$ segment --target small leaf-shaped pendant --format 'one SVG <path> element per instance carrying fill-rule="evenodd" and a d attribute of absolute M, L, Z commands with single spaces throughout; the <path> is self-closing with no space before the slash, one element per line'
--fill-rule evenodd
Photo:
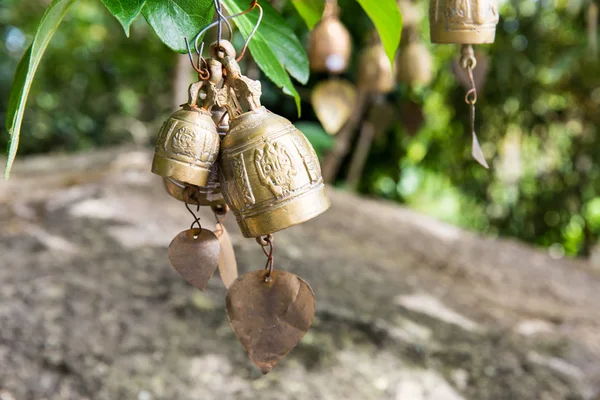
<path fill-rule="evenodd" d="M 223 224 L 219 223 L 216 226 L 215 233 L 218 239 L 220 247 L 220 251 L 218 263 L 218 267 L 221 278 L 226 288 L 229 288 L 234 281 L 238 278 L 238 272 L 234 249 L 229 235 Z"/>
<path fill-rule="evenodd" d="M 169 247 L 168 254 L 169 260 L 176 271 L 192 285 L 201 290 L 205 288 L 209 280 L 217 269 L 219 258 L 219 241 L 213 232 L 203 229 L 190 229 L 180 233 L 174 238 Z"/>
<path fill-rule="evenodd" d="M 472 133 L 472 157 L 481 165 L 487 169 L 489 169 L 489 166 L 486 160 L 476 135 L 475 131 L 474 130 Z"/>
<path fill-rule="evenodd" d="M 281 271 L 273 271 L 267 283 L 265 278 L 268 271 L 260 270 L 247 273 L 236 280 L 228 290 L 226 301 L 228 318 L 235 333 L 251 359 L 259 368 L 263 374 L 267 373 L 296 346 L 310 327 L 315 311 L 315 300 L 313 291 L 307 283 L 292 273 Z"/>

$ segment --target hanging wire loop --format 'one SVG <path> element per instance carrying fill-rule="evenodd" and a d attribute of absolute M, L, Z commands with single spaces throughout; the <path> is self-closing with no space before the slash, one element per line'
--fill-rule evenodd
<path fill-rule="evenodd" d="M 188 203 L 186 201 L 185 206 L 186 208 L 194 218 L 194 220 L 191 225 L 190 228 L 190 229 L 194 229 L 194 228 L 197 224 L 197 229 L 202 229 L 201 223 L 200 221 L 200 217 L 197 216 L 195 212 L 191 209 Z M 196 212 L 198 212 L 200 207 L 198 204 Z"/>
<path fill-rule="evenodd" d="M 256 240 L 259 245 L 263 248 L 263 251 L 267 259 L 265 267 L 266 272 L 265 277 L 265 282 L 270 282 L 272 273 L 274 268 L 274 238 L 272 234 L 262 237 L 257 237 Z"/>
<path fill-rule="evenodd" d="M 238 60 L 242 57 L 250 41 L 255 34 L 262 21 L 263 15 L 263 8 L 259 5 L 257 0 L 253 0 L 250 4 L 249 8 L 246 10 L 236 14 L 228 16 L 223 15 L 220 8 L 218 9 L 217 13 L 219 17 L 218 20 L 208 25 L 197 34 L 194 40 L 194 45 L 196 52 L 200 55 L 202 54 L 204 42 L 200 47 L 200 38 L 210 29 L 219 25 L 222 21 L 226 23 L 231 30 L 231 27 L 228 21 L 246 14 L 257 8 L 259 9 L 259 17 L 256 24 L 248 37 Z M 230 31 L 230 42 L 232 37 L 232 31 Z M 220 35 L 218 41 L 220 43 Z"/>

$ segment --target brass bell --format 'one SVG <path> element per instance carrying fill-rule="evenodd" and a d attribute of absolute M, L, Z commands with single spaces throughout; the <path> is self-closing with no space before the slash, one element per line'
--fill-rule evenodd
<path fill-rule="evenodd" d="M 424 43 L 418 40 L 411 40 L 405 47 L 400 50 L 396 62 L 397 77 L 398 81 L 411 85 L 428 85 L 431 81 L 433 77 L 433 60 L 428 48 Z"/>
<path fill-rule="evenodd" d="M 305 136 L 286 119 L 268 111 L 263 106 L 235 117 L 231 120 L 229 133 L 223 138 L 219 163 L 221 187 L 224 198 L 236 217 L 244 237 L 257 237 L 267 235 L 306 221 L 324 212 L 330 207 L 321 173 L 317 155 Z"/>
<path fill-rule="evenodd" d="M 393 69 L 389 59 L 386 54 L 385 50 L 376 33 L 372 33 L 369 43 L 362 51 L 359 58 L 359 68 L 358 85 L 360 89 L 365 91 L 385 94 L 391 92 L 395 86 L 395 79 Z"/>
<path fill-rule="evenodd" d="M 449 44 L 473 44 L 494 43 L 495 35 L 496 26 L 499 20 L 497 0 L 431 0 L 429 12 L 431 41 L 434 43 Z"/>
<path fill-rule="evenodd" d="M 350 34 L 346 28 L 338 18 L 339 10 L 338 6 L 331 2 L 327 2 L 322 20 L 316 25 L 311 34 L 309 48 L 309 60 L 311 70 L 315 72 L 340 73 L 344 72 L 348 67 L 350 58 L 352 51 L 352 43 Z"/>
<path fill-rule="evenodd" d="M 182 183 L 169 178 L 163 178 L 164 185 L 167 193 L 176 199 L 191 205 L 208 206 L 218 206 L 225 205 L 225 201 L 221 193 L 221 187 L 218 175 L 218 163 L 215 163 L 211 169 L 208 185 L 204 186 L 198 186 Z"/>
<path fill-rule="evenodd" d="M 168 120 L 162 126 L 157 142 L 152 167 L 152 172 L 166 178 L 170 178 L 176 181 L 197 186 L 204 186 L 208 185 L 211 168 L 219 155 L 220 138 L 210 112 L 202 109 L 185 107 L 170 116 Z"/>

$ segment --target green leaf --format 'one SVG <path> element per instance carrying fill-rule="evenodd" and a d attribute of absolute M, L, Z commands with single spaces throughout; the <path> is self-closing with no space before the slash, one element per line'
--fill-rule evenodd
<path fill-rule="evenodd" d="M 378 31 L 387 55 L 393 64 L 396 51 L 400 43 L 402 27 L 402 17 L 399 9 L 396 0 L 357 0 L 369 17 L 373 22 Z"/>
<path fill-rule="evenodd" d="M 132 22 L 140 13 L 145 2 L 145 0 L 102 0 L 107 9 L 116 17 L 123 27 L 127 37 L 129 37 L 130 27 Z"/>
<path fill-rule="evenodd" d="M 266 2 L 261 2 L 264 12 L 264 17 L 258 30 L 250 42 L 249 48 L 258 66 L 265 74 L 270 79 L 287 94 L 294 97 L 300 114 L 300 98 L 287 72 L 304 85 L 308 80 L 309 74 L 309 67 L 307 55 L 302 45 L 291 29 L 273 7 Z M 258 9 L 239 17 L 234 20 L 242 34 L 246 39 L 258 20 Z M 238 13 L 245 10 L 248 5 L 248 0 L 224 0 L 223 3 L 230 14 Z"/>
<path fill-rule="evenodd" d="M 310 30 L 312 30 L 322 17 L 324 9 L 325 3 L 323 0 L 292 0 L 292 3 L 300 15 L 303 19 Z"/>
<path fill-rule="evenodd" d="M 187 51 L 185 44 L 184 38 L 193 39 L 197 33 L 211 22 L 214 11 L 212 0 L 146 0 L 142 13 L 148 22 L 162 41 L 173 50 L 183 53 Z"/>
<path fill-rule="evenodd" d="M 6 127 L 11 137 L 5 174 L 5 179 L 8 179 L 18 149 L 20 133 L 26 104 L 30 89 L 37 69 L 45 51 L 49 43 L 65 15 L 69 7 L 73 4 L 75 0 L 54 0 L 47 8 L 38 26 L 32 43 L 19 62 L 11 89 L 7 110 L 6 123 Z"/>

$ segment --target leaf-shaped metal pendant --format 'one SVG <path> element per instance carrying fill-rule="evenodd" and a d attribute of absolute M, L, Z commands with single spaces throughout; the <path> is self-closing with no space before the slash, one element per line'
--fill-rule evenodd
<path fill-rule="evenodd" d="M 172 265 L 178 273 L 184 277 L 187 281 L 198 289 L 203 290 L 214 273 L 217 268 L 219 259 L 219 241 L 213 232 L 205 229 L 190 229 L 180 233 L 174 238 L 169 247 L 168 254 L 169 259 Z"/>
<path fill-rule="evenodd" d="M 351 83 L 337 79 L 332 79 L 318 84 L 313 90 L 311 97 L 312 104 L 316 115 L 326 132 L 333 135 L 337 133 L 348 120 L 354 111 L 357 100 L 357 92 L 355 88 Z"/>
<path fill-rule="evenodd" d="M 489 166 L 486 160 L 476 135 L 475 131 L 474 130 L 472 133 L 472 157 L 481 165 L 487 169 L 489 169 Z"/>
<path fill-rule="evenodd" d="M 227 305 L 227 312 L 232 328 L 251 359 L 265 375 L 296 346 L 310 327 L 315 311 L 315 300 L 313 291 L 307 283 L 295 275 L 284 271 L 273 271 L 267 283 L 265 279 L 267 272 L 262 270 L 247 273 L 236 280 L 228 290 L 226 301 Z"/>
<path fill-rule="evenodd" d="M 222 280 L 226 288 L 229 288 L 234 281 L 238 278 L 238 272 L 235 254 L 229 234 L 225 228 L 220 222 L 216 226 L 215 233 L 218 239 L 220 247 L 220 251 L 218 265 L 219 272 Z"/>

